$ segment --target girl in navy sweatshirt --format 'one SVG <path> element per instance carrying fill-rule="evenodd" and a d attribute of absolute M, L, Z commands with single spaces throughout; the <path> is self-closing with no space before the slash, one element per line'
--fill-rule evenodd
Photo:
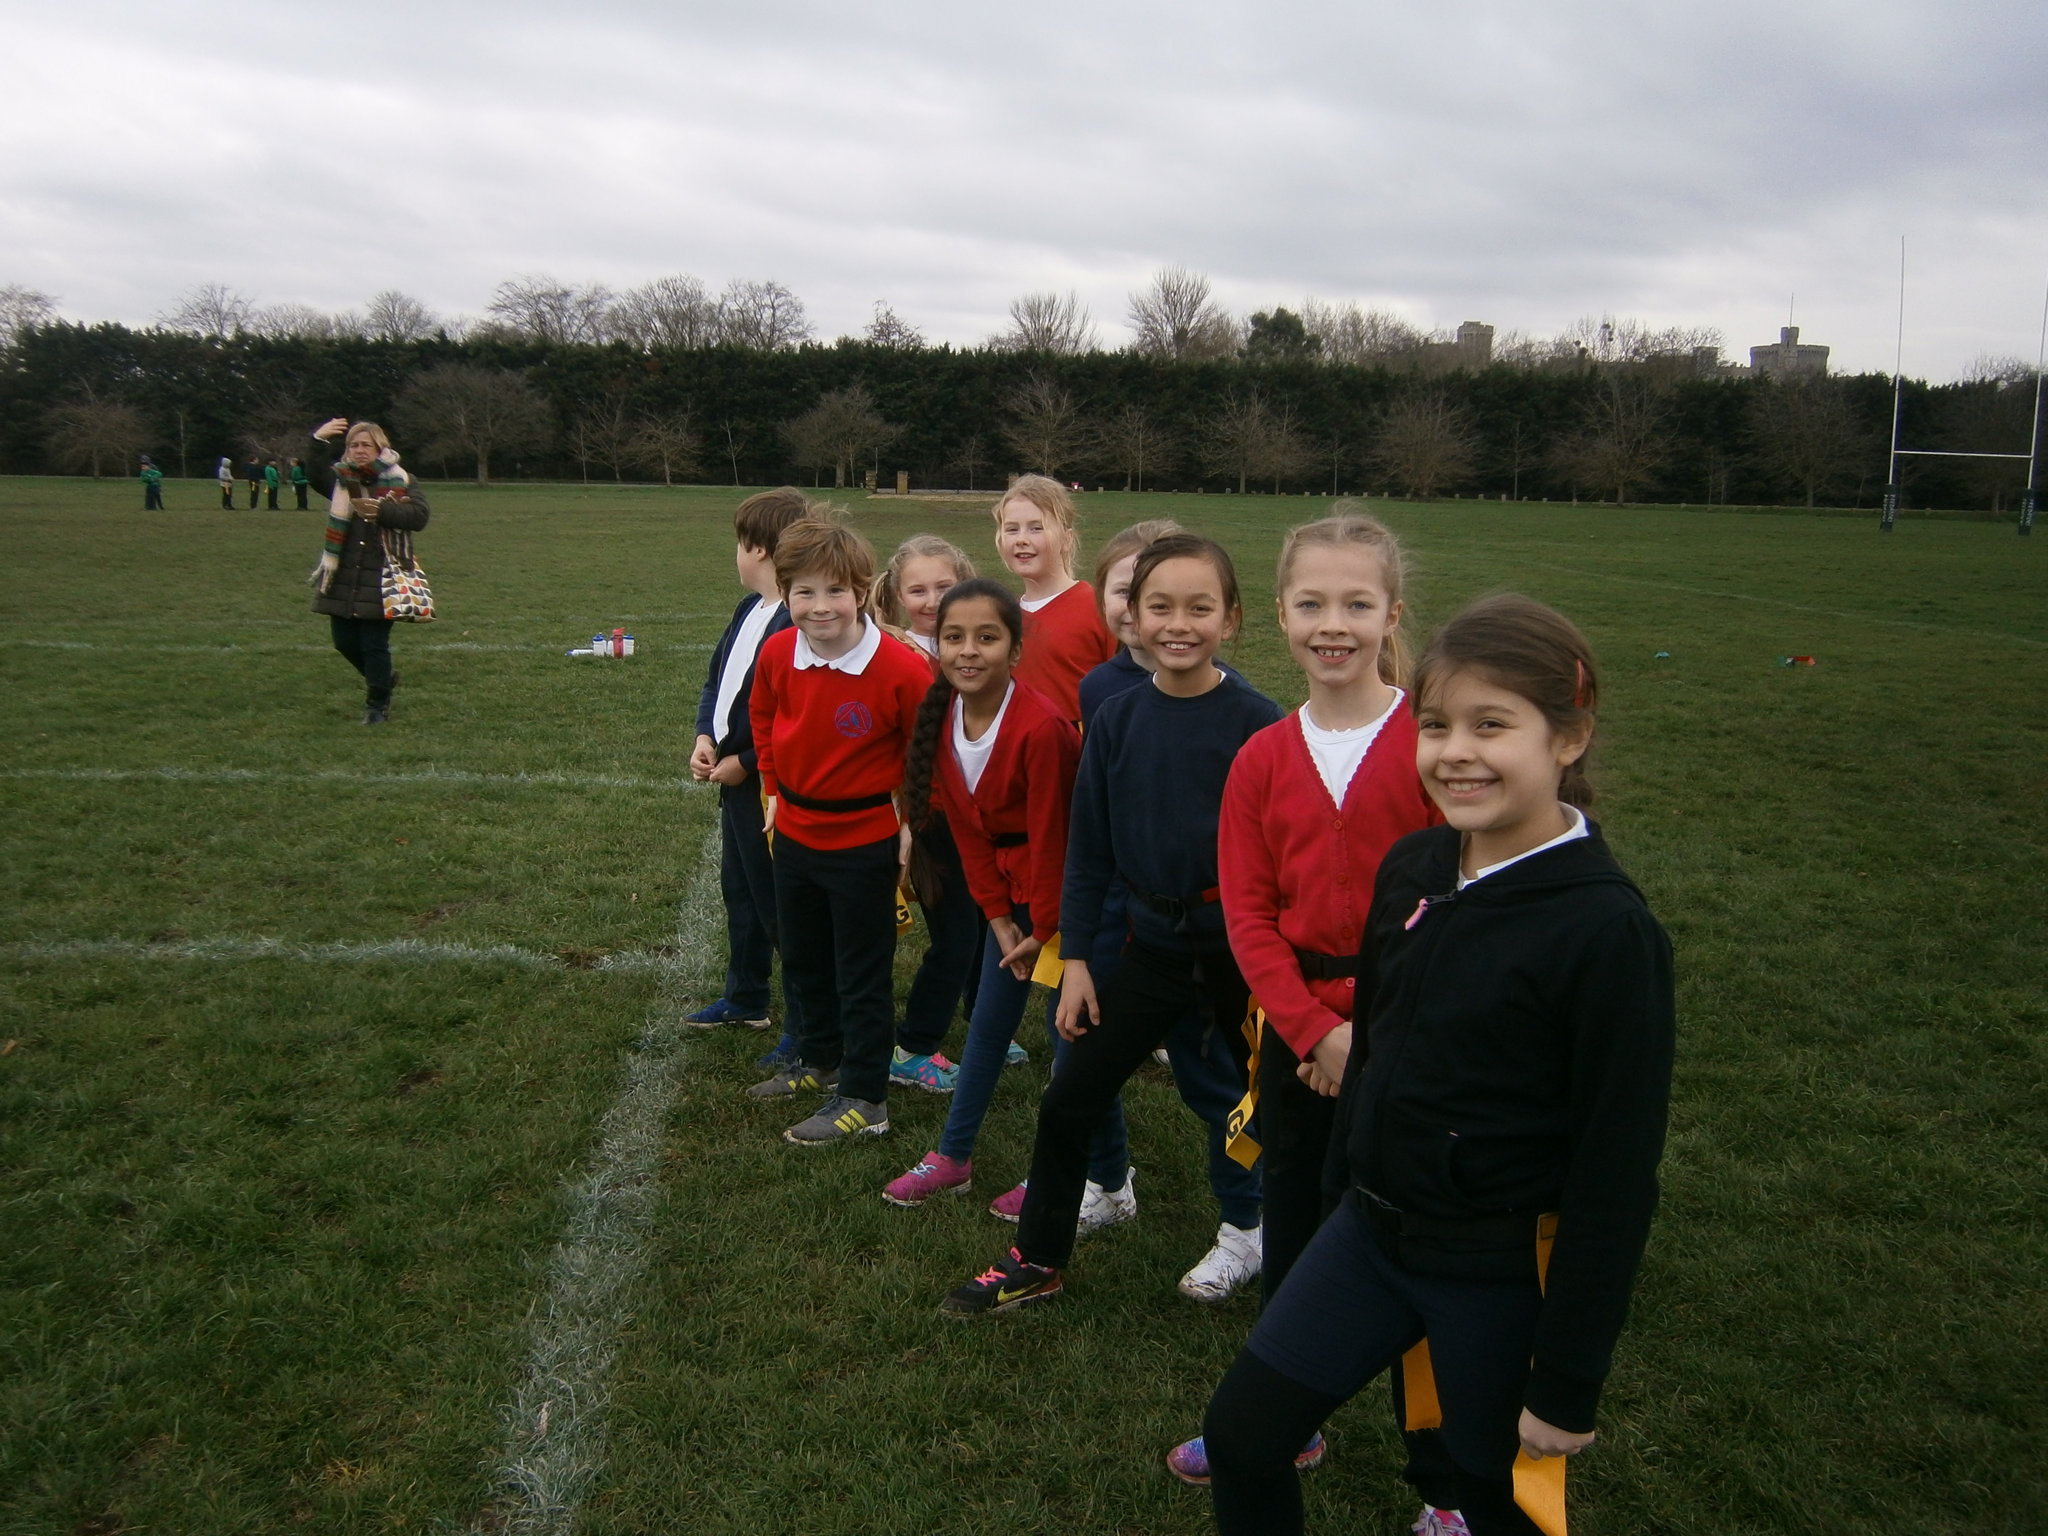
<path fill-rule="evenodd" d="M 1056 1026 L 1075 1046 L 1043 1098 L 1016 1244 L 987 1271 L 948 1294 L 943 1309 L 954 1316 L 980 1315 L 1057 1295 L 1073 1243 L 1086 1180 L 1089 1139 L 1125 1082 L 1184 1014 L 1199 1007 L 1219 1031 L 1235 1037 L 1246 1012 L 1247 988 L 1230 953 L 1217 891 L 1217 824 L 1225 781 L 1240 746 L 1281 715 L 1276 704 L 1215 665 L 1216 651 L 1237 629 L 1242 614 L 1235 571 L 1227 553 L 1210 539 L 1180 533 L 1154 541 L 1139 557 L 1131 581 L 1138 636 L 1158 665 L 1150 680 L 1105 702 L 1085 739 L 1074 795 L 1061 906 L 1063 974 Z M 1109 892 L 1119 881 L 1128 893 L 1129 944 L 1122 964 L 1098 994 L 1090 965 Z"/>
<path fill-rule="evenodd" d="M 1655 1204 L 1673 1048 L 1673 967 L 1668 939 L 1588 818 L 1584 758 L 1593 734 L 1598 683 L 1584 637 L 1558 613 L 1511 594 L 1475 603 L 1434 638 L 1414 680 L 1418 770 L 1447 823 L 1400 839 L 1381 864 L 1361 946 L 1357 991 L 1363 1030 L 1345 1062 L 1326 1191 L 1337 1201 L 1215 1393 L 1204 1424 L 1217 1526 L 1225 1536 L 1303 1529 L 1295 1456 L 1329 1413 L 1398 1360 L 1405 1366 L 1411 1428 L 1439 1420 L 1472 1536 L 1563 1531 L 1562 1459 L 1593 1443 L 1595 1411 Z"/>

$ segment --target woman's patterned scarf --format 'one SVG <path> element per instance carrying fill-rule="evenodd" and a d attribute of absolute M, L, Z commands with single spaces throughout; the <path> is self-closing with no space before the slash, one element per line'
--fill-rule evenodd
<path fill-rule="evenodd" d="M 379 499 L 402 499 L 411 477 L 399 466 L 399 455 L 387 446 L 370 465 L 358 467 L 343 460 L 335 468 L 335 485 L 327 518 L 323 551 L 307 580 L 319 592 L 327 591 L 340 564 L 341 554 L 347 542 L 349 526 L 356 516 L 354 501 L 358 496 Z"/>

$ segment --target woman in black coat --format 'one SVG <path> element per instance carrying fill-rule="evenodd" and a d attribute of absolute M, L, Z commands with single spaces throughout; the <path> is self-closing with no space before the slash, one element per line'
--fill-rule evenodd
<path fill-rule="evenodd" d="M 430 507 L 420 487 L 398 464 L 385 433 L 376 423 L 336 417 L 316 429 L 305 467 L 310 481 L 335 506 L 347 506 L 347 516 L 330 511 L 326 549 L 311 579 L 316 591 L 312 610 L 329 616 L 334 646 L 364 678 L 367 690 L 364 725 L 378 725 L 387 721 L 398 676 L 391 663 L 390 632 L 394 621 L 384 616 L 383 576 L 387 558 L 385 530 L 409 534 L 426 526 Z M 331 443 L 342 438 L 341 458 L 337 463 Z M 340 482 L 348 494 L 337 503 L 333 493 Z"/>

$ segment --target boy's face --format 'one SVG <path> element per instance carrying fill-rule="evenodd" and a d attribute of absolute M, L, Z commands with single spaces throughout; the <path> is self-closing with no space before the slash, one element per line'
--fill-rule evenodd
<path fill-rule="evenodd" d="M 753 592 L 773 594 L 775 588 L 773 558 L 768 552 L 740 541 L 736 548 L 736 567 L 738 578 L 743 587 Z"/>
<path fill-rule="evenodd" d="M 784 594 L 793 622 L 803 633 L 813 651 L 823 659 L 835 659 L 852 649 L 862 635 L 859 594 L 841 578 L 824 570 L 809 570 L 796 573 Z"/>

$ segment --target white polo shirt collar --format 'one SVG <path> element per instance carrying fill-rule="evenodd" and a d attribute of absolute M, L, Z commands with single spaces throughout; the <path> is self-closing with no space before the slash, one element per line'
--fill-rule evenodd
<path fill-rule="evenodd" d="M 811 648 L 807 638 L 799 626 L 794 655 L 794 667 L 799 670 L 822 667 L 855 676 L 860 676 L 878 651 L 883 637 L 880 628 L 870 617 L 862 615 L 863 629 L 861 639 L 847 652 L 836 658 L 820 658 Z"/>

